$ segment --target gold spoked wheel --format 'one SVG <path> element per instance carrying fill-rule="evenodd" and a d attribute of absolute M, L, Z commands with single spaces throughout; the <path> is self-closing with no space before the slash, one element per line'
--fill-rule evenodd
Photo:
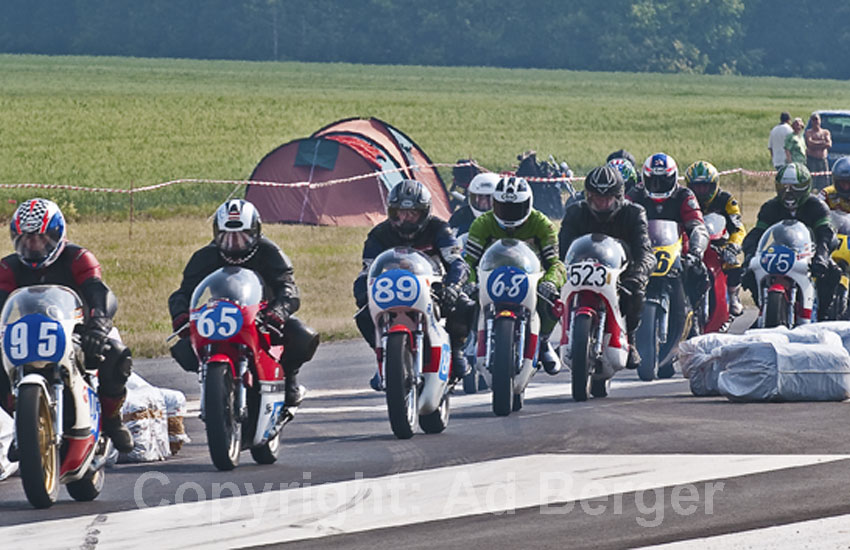
<path fill-rule="evenodd" d="M 52 411 L 44 391 L 37 385 L 28 384 L 20 387 L 16 409 L 16 428 L 20 459 L 20 472 L 27 499 L 35 508 L 47 508 L 57 500 L 59 485 L 59 457 L 58 446 L 54 444 L 55 436 Z"/>

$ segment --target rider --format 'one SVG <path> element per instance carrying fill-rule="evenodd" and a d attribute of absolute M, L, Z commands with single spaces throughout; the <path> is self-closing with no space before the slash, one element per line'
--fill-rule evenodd
<path fill-rule="evenodd" d="M 624 200 L 624 182 L 620 172 L 610 164 L 590 170 L 585 179 L 586 199 L 574 204 L 567 209 L 558 235 L 562 261 L 572 242 L 583 234 L 602 233 L 622 241 L 628 245 L 631 261 L 619 280 L 621 308 L 625 315 L 629 347 L 627 368 L 635 369 L 639 366 L 641 359 L 636 347 L 635 337 L 645 296 L 645 289 L 656 263 L 649 237 L 646 213 L 643 207 Z"/>
<path fill-rule="evenodd" d="M 470 280 L 475 281 L 475 269 L 484 252 L 493 241 L 503 238 L 512 238 L 524 241 L 538 254 L 546 271 L 536 288 L 539 298 L 537 310 L 541 320 L 540 339 L 541 360 L 547 373 L 554 375 L 561 370 L 560 360 L 549 342 L 549 338 L 557 320 L 552 311 L 552 306 L 560 294 L 560 289 L 566 281 L 566 268 L 559 258 L 557 236 L 554 224 L 543 214 L 532 207 L 533 198 L 530 186 L 524 178 L 504 175 L 497 183 L 493 197 L 493 209 L 479 217 L 471 225 L 464 253 L 465 258 L 471 269 Z"/>
<path fill-rule="evenodd" d="M 219 206 L 214 215 L 213 226 L 213 241 L 196 251 L 185 266 L 180 287 L 169 296 L 168 303 L 173 329 L 182 338 L 172 349 L 172 353 L 184 369 L 197 371 L 198 365 L 189 342 L 190 299 L 195 288 L 205 277 L 221 267 L 238 266 L 255 271 L 270 288 L 271 298 L 266 306 L 259 314 L 261 321 L 272 329 L 272 343 L 285 345 L 280 361 L 285 377 L 285 405 L 292 407 L 298 406 L 304 398 L 304 391 L 297 381 L 297 374 L 303 364 L 311 359 L 319 343 L 319 335 L 294 315 L 300 306 L 299 292 L 293 277 L 293 266 L 289 258 L 274 242 L 262 235 L 260 217 L 253 203 L 240 199 L 230 199 Z"/>
<path fill-rule="evenodd" d="M 688 290 L 688 296 L 692 306 L 698 305 L 709 285 L 708 272 L 702 260 L 703 255 L 709 243 L 709 237 L 698 201 L 691 190 L 678 184 L 678 168 L 674 158 L 664 153 L 655 153 L 646 159 L 642 168 L 642 177 L 643 185 L 635 187 L 627 196 L 632 202 L 642 205 L 645 209 L 649 220 L 658 219 L 676 221 L 687 237 L 684 244 L 682 259 L 686 267 L 685 274 L 685 286 Z"/>
<path fill-rule="evenodd" d="M 40 284 L 64 285 L 72 289 L 82 298 L 85 308 L 85 320 L 81 344 L 87 366 L 99 370 L 99 384 L 98 393 L 102 410 L 102 429 L 120 452 L 131 452 L 134 446 L 132 435 L 122 422 L 122 408 L 126 395 L 126 382 L 132 370 L 132 359 L 130 351 L 120 340 L 110 337 L 117 306 L 116 297 L 102 279 L 101 265 L 90 251 L 67 240 L 65 220 L 58 206 L 50 200 L 35 198 L 24 202 L 18 207 L 11 220 L 10 231 L 15 252 L 0 260 L 0 309 L 14 289 Z M 4 369 L 0 369 L 0 403 L 11 414 L 14 408 L 9 385 Z"/>
<path fill-rule="evenodd" d="M 375 258 L 384 251 L 396 247 L 408 247 L 416 249 L 443 265 L 446 273 L 443 280 L 441 302 L 441 311 L 446 312 L 446 328 L 451 340 L 452 379 L 459 380 L 468 374 L 469 366 L 463 354 L 463 343 L 468 333 L 470 316 L 474 313 L 474 304 L 462 290 L 462 285 L 466 282 L 469 271 L 461 256 L 461 245 L 446 222 L 431 215 L 431 194 L 421 182 L 414 180 L 402 180 L 391 189 L 387 201 L 387 219 L 376 226 L 370 231 L 364 244 L 362 259 L 363 268 L 354 282 L 353 293 L 359 310 L 354 319 L 362 335 L 372 348 L 376 348 L 374 323 L 368 308 L 368 296 L 367 281 L 369 269 Z M 379 391 L 384 387 L 377 371 L 369 383 L 374 389 Z"/>
<path fill-rule="evenodd" d="M 850 214 L 850 157 L 840 157 L 834 164 L 832 168 L 832 185 L 825 188 L 819 193 L 819 198 L 826 202 L 830 210 L 835 210 Z"/>
<path fill-rule="evenodd" d="M 633 164 L 628 158 L 622 157 L 613 157 L 610 155 L 620 154 L 620 150 L 610 154 L 607 164 L 617 169 L 621 175 L 624 182 L 624 193 L 628 194 L 632 188 L 638 185 L 638 176 Z M 565 209 L 574 203 L 587 199 L 585 190 L 581 190 L 568 198 L 565 205 Z M 626 154 L 631 155 L 626 151 L 622 151 Z"/>
<path fill-rule="evenodd" d="M 729 313 L 734 316 L 742 315 L 743 308 L 739 295 L 743 270 L 742 264 L 740 260 L 741 244 L 746 234 L 746 230 L 743 222 L 739 203 L 730 192 L 719 188 L 719 174 L 715 166 L 706 161 L 696 161 L 687 168 L 685 175 L 685 183 L 694 193 L 704 214 L 717 213 L 725 217 L 728 240 L 726 245 L 721 252 L 722 268 L 727 277 L 727 283 L 729 295 Z"/>
<path fill-rule="evenodd" d="M 746 259 L 744 265 L 748 267 L 761 237 L 770 226 L 785 219 L 796 219 L 806 225 L 813 234 L 815 242 L 815 253 L 810 266 L 810 271 L 815 281 L 818 297 L 818 317 L 820 321 L 827 318 L 834 291 L 840 279 L 841 274 L 840 269 L 829 257 L 835 233 L 829 218 L 829 208 L 824 201 L 811 194 L 812 178 L 809 169 L 802 163 L 790 163 L 781 167 L 775 177 L 777 196 L 770 199 L 761 206 L 755 227 L 748 232 L 742 244 Z M 743 286 L 751 292 L 756 303 L 760 303 L 757 285 L 752 271 L 748 270 L 743 278 Z"/>
<path fill-rule="evenodd" d="M 455 230 L 455 234 L 459 236 L 468 232 L 473 220 L 492 208 L 492 194 L 499 177 L 496 173 L 487 172 L 477 174 L 470 182 L 467 189 L 467 203 L 453 213 L 448 222 L 450 227 Z"/>

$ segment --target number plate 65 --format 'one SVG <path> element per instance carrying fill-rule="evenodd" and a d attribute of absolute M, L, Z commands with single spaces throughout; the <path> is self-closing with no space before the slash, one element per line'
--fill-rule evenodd
<path fill-rule="evenodd" d="M 411 306 L 418 300 L 420 293 L 420 285 L 418 279 L 408 271 L 400 269 L 394 269 L 385 272 L 375 279 L 372 286 L 372 299 L 379 307 L 386 308 L 397 306 Z"/>
<path fill-rule="evenodd" d="M 490 297 L 493 302 L 500 302 L 519 303 L 523 302 L 528 292 L 529 283 L 527 274 L 521 269 L 511 266 L 500 266 L 490 274 L 487 283 L 487 290 Z"/>
<path fill-rule="evenodd" d="M 193 312 L 192 316 L 192 320 L 196 322 L 196 328 L 197 332 L 201 337 L 213 340 L 227 340 L 236 334 L 241 330 L 244 321 L 241 310 L 235 305 L 231 303 L 223 301 L 218 301 L 214 306 L 205 308 L 199 312 Z"/>

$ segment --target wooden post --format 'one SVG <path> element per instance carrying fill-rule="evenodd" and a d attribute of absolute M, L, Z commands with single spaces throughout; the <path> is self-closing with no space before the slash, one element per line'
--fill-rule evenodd
<path fill-rule="evenodd" d="M 134 218 L 134 185 L 132 179 L 130 183 L 129 202 L 129 239 L 132 240 L 132 229 Z"/>

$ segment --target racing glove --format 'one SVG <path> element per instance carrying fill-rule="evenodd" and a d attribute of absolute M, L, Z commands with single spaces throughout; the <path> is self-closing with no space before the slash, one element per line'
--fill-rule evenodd
<path fill-rule="evenodd" d="M 179 314 L 172 319 L 172 326 L 173 332 L 177 333 L 179 338 L 185 338 L 189 337 L 190 333 L 189 326 L 190 315 L 187 311 Z"/>
<path fill-rule="evenodd" d="M 106 317 L 93 317 L 87 322 L 81 338 L 81 346 L 87 361 L 91 361 L 103 356 L 106 347 L 108 343 L 108 334 L 112 324 L 110 319 Z"/>
<path fill-rule="evenodd" d="M 815 257 L 810 265 L 810 272 L 813 278 L 818 279 L 824 276 L 827 272 L 829 268 L 828 263 L 819 258 Z"/>
<path fill-rule="evenodd" d="M 733 243 L 729 243 L 721 250 L 721 259 L 723 263 L 729 265 L 733 265 L 737 264 L 738 257 L 742 249 L 737 245 Z"/>

